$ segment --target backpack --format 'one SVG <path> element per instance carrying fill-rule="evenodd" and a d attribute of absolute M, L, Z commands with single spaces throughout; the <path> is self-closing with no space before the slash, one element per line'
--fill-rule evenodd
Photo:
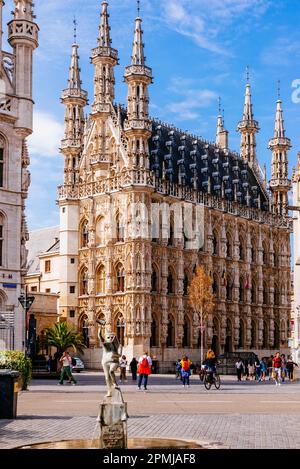
<path fill-rule="evenodd" d="M 72 365 L 73 367 L 77 365 L 77 364 L 76 360 L 73 356 L 71 360 L 72 361 Z"/>
<path fill-rule="evenodd" d="M 182 367 L 184 371 L 189 371 L 189 367 L 190 369 L 188 361 L 183 361 L 183 367 Z"/>
<path fill-rule="evenodd" d="M 146 357 L 143 358 L 141 363 L 142 367 L 149 367 L 149 363 Z"/>

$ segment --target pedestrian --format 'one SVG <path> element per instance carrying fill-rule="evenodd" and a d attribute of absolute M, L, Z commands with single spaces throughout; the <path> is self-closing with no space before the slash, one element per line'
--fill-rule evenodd
<path fill-rule="evenodd" d="M 272 374 L 276 384 L 276 386 L 279 385 L 280 387 L 281 383 L 281 369 L 282 361 L 280 356 L 280 352 L 277 352 L 274 358 L 273 359 L 272 366 L 273 370 Z"/>
<path fill-rule="evenodd" d="M 284 353 L 283 355 L 282 353 L 281 358 L 281 376 L 282 382 L 285 382 L 285 378 L 287 374 L 287 368 L 286 366 L 287 360 Z"/>
<path fill-rule="evenodd" d="M 120 380 L 122 383 L 127 382 L 126 372 L 127 364 L 126 356 L 124 355 L 123 354 L 119 361 L 120 369 Z"/>
<path fill-rule="evenodd" d="M 129 366 L 130 366 L 131 371 L 132 375 L 132 381 L 136 381 L 137 379 L 137 373 L 138 363 L 135 357 L 133 357 L 132 361 L 131 361 Z"/>
<path fill-rule="evenodd" d="M 52 355 L 50 355 L 47 362 L 47 370 L 50 374 L 52 372 L 53 366 L 53 360 Z"/>
<path fill-rule="evenodd" d="M 63 385 L 64 379 L 68 378 L 69 382 L 72 382 L 72 386 L 77 384 L 77 382 L 74 378 L 71 371 L 72 361 L 71 357 L 67 351 L 64 351 L 59 361 L 62 366 L 61 367 L 61 371 L 60 380 L 58 384 L 59 385 Z"/>
<path fill-rule="evenodd" d="M 249 375 L 249 376 L 251 379 L 252 380 L 256 379 L 255 378 L 255 366 L 253 361 L 251 359 L 248 365 Z"/>
<path fill-rule="evenodd" d="M 263 358 L 260 363 L 261 379 L 259 380 L 264 381 L 265 381 L 266 377 L 267 368 L 267 364 L 265 358 Z"/>
<path fill-rule="evenodd" d="M 147 391 L 148 378 L 151 373 L 151 369 L 152 363 L 151 357 L 148 354 L 148 352 L 146 352 L 139 358 L 138 375 L 139 373 L 138 385 L 138 389 L 141 390 L 141 387 L 144 380 L 144 390 Z"/>
<path fill-rule="evenodd" d="M 245 373 L 246 377 L 245 380 L 249 380 L 249 363 L 247 359 L 246 359 L 244 363 Z"/>
<path fill-rule="evenodd" d="M 256 380 L 261 381 L 261 370 L 259 358 L 256 362 L 255 360 L 255 378 Z"/>
<path fill-rule="evenodd" d="M 181 373 L 181 362 L 180 364 L 181 360 L 179 358 L 175 363 L 175 378 L 177 381 L 178 377 L 181 381 L 182 378 Z"/>
<path fill-rule="evenodd" d="M 244 366 L 242 361 L 239 357 L 235 365 L 236 370 L 237 374 L 237 377 L 238 381 L 242 381 L 242 375 L 244 370 Z"/>
<path fill-rule="evenodd" d="M 292 358 L 292 356 L 288 356 L 288 358 L 286 364 L 287 372 L 289 380 L 290 381 L 294 379 L 294 369 L 296 366 L 298 367 L 297 363 L 294 362 Z"/>
<path fill-rule="evenodd" d="M 190 368 L 192 364 L 191 360 L 189 360 L 187 356 L 184 356 L 180 362 L 181 368 L 180 373 L 181 371 L 182 382 L 183 387 L 190 387 L 190 378 L 191 372 Z"/>
<path fill-rule="evenodd" d="M 273 367 L 272 365 L 274 357 L 272 354 L 271 356 L 268 360 L 268 372 L 269 382 L 272 378 Z"/>

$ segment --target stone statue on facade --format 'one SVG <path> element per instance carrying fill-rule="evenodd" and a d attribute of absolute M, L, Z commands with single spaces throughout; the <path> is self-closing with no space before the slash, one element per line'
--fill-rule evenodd
<path fill-rule="evenodd" d="M 112 393 L 113 389 L 119 389 L 116 380 L 115 372 L 119 366 L 119 359 L 122 353 L 122 348 L 115 333 L 109 332 L 105 334 L 105 337 L 102 336 L 102 327 L 99 327 L 98 334 L 99 340 L 103 347 L 102 362 L 107 388 L 107 393 L 106 397 L 112 397 Z M 100 320 L 95 321 L 101 326 L 105 326 L 107 321 Z"/>

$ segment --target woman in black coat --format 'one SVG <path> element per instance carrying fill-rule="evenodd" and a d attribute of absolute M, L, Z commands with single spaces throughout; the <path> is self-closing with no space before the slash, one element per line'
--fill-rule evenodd
<path fill-rule="evenodd" d="M 135 381 L 137 380 L 137 373 L 138 363 L 135 357 L 134 356 L 130 364 L 130 367 L 132 375 L 132 380 Z"/>

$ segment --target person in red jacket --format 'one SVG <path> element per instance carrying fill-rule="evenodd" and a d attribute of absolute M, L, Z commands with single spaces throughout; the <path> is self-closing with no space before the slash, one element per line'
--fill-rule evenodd
<path fill-rule="evenodd" d="M 148 378 L 151 373 L 151 369 L 152 363 L 151 357 L 148 354 L 148 352 L 145 352 L 144 355 L 139 358 L 138 375 L 139 373 L 138 384 L 138 389 L 141 390 L 141 388 L 143 380 L 144 380 L 144 388 L 145 392 L 147 390 Z"/>
<path fill-rule="evenodd" d="M 276 385 L 281 385 L 281 372 L 282 360 L 280 356 L 280 352 L 277 352 L 274 358 L 273 359 L 272 365 L 274 376 L 273 376 L 275 380 Z"/>

